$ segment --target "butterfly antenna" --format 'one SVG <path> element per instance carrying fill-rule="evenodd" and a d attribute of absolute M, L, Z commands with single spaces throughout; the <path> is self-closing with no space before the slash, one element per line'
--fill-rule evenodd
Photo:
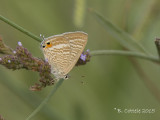
<path fill-rule="evenodd" d="M 45 39 L 44 35 L 40 34 L 40 38 L 43 40 L 45 40 Z"/>

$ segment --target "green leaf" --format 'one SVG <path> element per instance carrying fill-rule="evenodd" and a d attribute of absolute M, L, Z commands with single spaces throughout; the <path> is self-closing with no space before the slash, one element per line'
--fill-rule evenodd
<path fill-rule="evenodd" d="M 92 15 L 97 19 L 95 20 L 99 20 L 97 21 L 103 25 L 103 26 L 107 31 L 108 32 L 114 37 L 115 37 L 120 44 L 124 47 L 130 50 L 137 51 L 141 51 L 145 53 L 148 53 L 141 44 L 140 44 L 135 40 L 127 33 L 116 26 L 108 20 L 106 19 L 101 15 L 97 12 L 93 10 L 91 10 Z"/>

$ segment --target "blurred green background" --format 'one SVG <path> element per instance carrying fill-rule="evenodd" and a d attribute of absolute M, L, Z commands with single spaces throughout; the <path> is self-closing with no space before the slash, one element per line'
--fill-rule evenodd
<path fill-rule="evenodd" d="M 145 81 L 149 79 L 151 81 L 160 89 L 160 66 L 149 61 L 135 59 L 141 69 L 140 73 L 133 63 L 128 57 L 118 56 L 94 56 L 89 63 L 84 66 L 75 67 L 70 73 L 71 78 L 65 81 L 64 82 L 46 106 L 32 120 L 158 120 L 160 117 L 160 101 L 158 101 L 148 87 L 146 87 Z M 53 35 L 71 31 L 84 31 L 88 33 L 89 37 L 88 43 L 86 49 L 94 50 L 105 49 L 123 49 L 123 47 L 117 42 L 115 38 L 108 33 L 101 24 L 98 23 L 88 10 L 88 8 L 92 8 L 100 13 L 114 24 L 130 34 L 148 50 L 153 55 L 157 56 L 157 52 L 154 43 L 155 37 L 160 37 L 160 0 L 78 0 L 80 1 L 72 0 L 0 0 L 0 14 L 26 29 L 36 35 L 43 34 L 47 37 Z M 39 92 L 32 92 L 27 89 L 39 79 L 38 73 L 24 70 L 12 71 L 0 66 L 0 114 L 7 120 L 24 120 L 40 103 L 47 95 L 53 87 L 48 87 Z M 0 34 L 7 45 L 13 48 L 16 48 L 18 40 L 22 42 L 23 46 L 27 48 L 33 55 L 42 58 L 43 56 L 40 47 L 40 43 L 13 28 L 0 20 Z M 128 113 L 118 113 L 114 108 L 125 109 L 155 109 L 155 113 L 140 114 Z"/>

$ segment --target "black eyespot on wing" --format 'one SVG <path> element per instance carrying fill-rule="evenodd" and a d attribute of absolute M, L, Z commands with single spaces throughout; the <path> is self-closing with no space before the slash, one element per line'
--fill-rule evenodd
<path fill-rule="evenodd" d="M 70 76 L 68 74 L 64 76 L 64 79 L 68 79 Z"/>
<path fill-rule="evenodd" d="M 41 46 L 44 48 L 45 48 L 45 46 Z"/>
<path fill-rule="evenodd" d="M 47 45 L 50 45 L 50 42 L 47 42 Z"/>
<path fill-rule="evenodd" d="M 63 78 L 67 79 L 69 77 L 67 75 Z"/>

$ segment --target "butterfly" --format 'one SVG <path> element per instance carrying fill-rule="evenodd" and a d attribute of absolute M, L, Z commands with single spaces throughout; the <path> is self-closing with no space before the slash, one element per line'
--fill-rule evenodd
<path fill-rule="evenodd" d="M 44 39 L 41 44 L 41 48 L 43 52 L 45 58 L 51 66 L 51 73 L 58 79 L 63 78 L 67 78 L 68 73 L 70 72 L 77 62 L 85 47 L 87 43 L 88 39 L 88 34 L 84 32 L 80 31 L 75 31 L 77 32 L 68 32 L 57 35 L 52 36 Z"/>

